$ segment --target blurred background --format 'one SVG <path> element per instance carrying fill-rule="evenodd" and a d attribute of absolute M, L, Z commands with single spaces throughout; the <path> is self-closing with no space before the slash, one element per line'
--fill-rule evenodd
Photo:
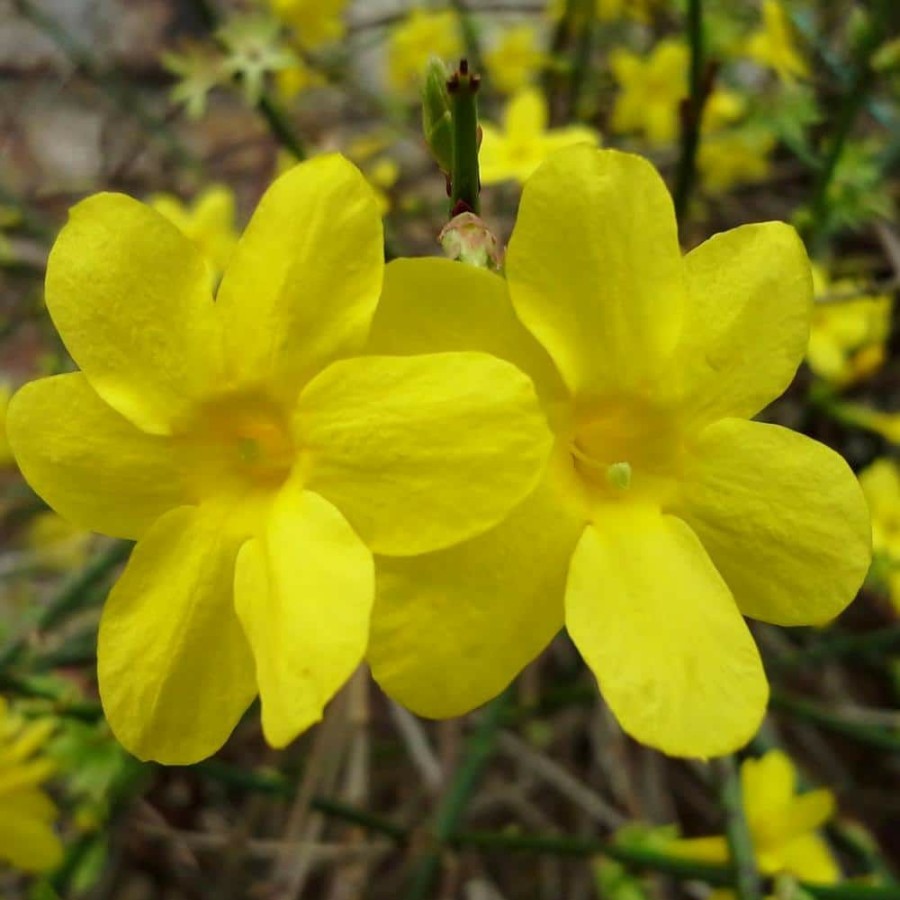
<path fill-rule="evenodd" d="M 686 897 L 900 899 L 900 525 L 900 361 L 894 302 L 900 282 L 900 5 L 893 0 L 480 0 L 412 4 L 377 0 L 0 0 L 0 896 L 7 898 L 274 898 L 663 899 Z M 359 166 L 381 197 L 387 256 L 441 254 L 439 235 L 449 216 L 445 179 L 423 136 L 420 82 L 432 55 L 454 67 L 463 56 L 481 76 L 483 218 L 503 246 L 511 229 L 522 183 L 547 154 L 568 143 L 587 141 L 644 154 L 661 169 L 675 195 L 685 250 L 718 231 L 748 222 L 780 218 L 798 226 L 815 266 L 816 306 L 807 362 L 766 418 L 805 432 L 839 450 L 859 475 L 873 514 L 876 560 L 856 604 L 826 628 L 784 630 L 753 623 L 772 684 L 771 714 L 745 754 L 711 763 L 669 759 L 624 737 L 564 633 L 494 704 L 463 719 L 437 723 L 419 720 L 384 697 L 361 669 L 337 700 L 325 722 L 282 753 L 265 747 L 254 708 L 218 757 L 188 769 L 141 764 L 118 747 L 102 720 L 94 674 L 98 611 L 131 546 L 76 530 L 43 506 L 18 475 L 2 426 L 10 393 L 30 378 L 72 369 L 43 306 L 42 283 L 48 251 L 72 204 L 98 189 L 122 191 L 150 202 L 200 246 L 216 279 L 252 209 L 272 177 L 299 159 L 339 149 Z M 738 868 L 722 849 L 729 833 Z"/>

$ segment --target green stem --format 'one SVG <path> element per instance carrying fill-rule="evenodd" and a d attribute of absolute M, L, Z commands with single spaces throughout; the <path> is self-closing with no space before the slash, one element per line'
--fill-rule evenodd
<path fill-rule="evenodd" d="M 457 848 L 475 848 L 509 853 L 516 852 L 587 858 L 607 856 L 634 870 L 657 872 L 681 880 L 698 880 L 714 886 L 725 887 L 733 884 L 733 874 L 729 867 L 692 861 L 663 853 L 602 840 L 492 832 L 456 832 L 449 837 L 449 844 Z M 832 886 L 801 883 L 800 887 L 808 894 L 820 900 L 897 900 L 896 885 L 874 886 L 848 883 Z"/>
<path fill-rule="evenodd" d="M 477 93 L 480 80 L 479 76 L 471 73 L 467 61 L 462 60 L 458 69 L 447 82 L 451 105 L 453 128 L 451 188 L 451 216 L 463 211 L 479 212 L 480 181 L 478 155 L 478 126 Z"/>
<path fill-rule="evenodd" d="M 216 759 L 209 759 L 197 765 L 197 769 L 206 775 L 224 784 L 237 788 L 275 796 L 289 798 L 294 796 L 295 789 L 288 780 L 278 773 L 265 774 L 231 766 Z M 406 828 L 374 814 L 324 797 L 314 796 L 311 802 L 313 808 L 325 814 L 349 823 L 361 826 L 375 833 L 383 835 L 400 844 L 405 843 L 409 834 Z"/>
<path fill-rule="evenodd" d="M 509 853 L 525 853 L 588 858 L 604 855 L 616 860 L 634 870 L 658 872 L 681 880 L 699 880 L 715 886 L 730 886 L 733 882 L 732 871 L 726 866 L 703 863 L 641 848 L 622 846 L 614 841 L 499 832 L 457 831 L 450 829 L 445 835 L 442 845 L 457 849 L 468 848 Z M 269 774 L 249 771 L 212 759 L 196 765 L 199 771 L 227 785 L 277 796 L 292 796 L 292 789 L 287 779 L 277 773 Z M 364 827 L 405 847 L 411 842 L 412 834 L 409 829 L 354 807 L 317 797 L 312 805 L 325 814 Z M 835 887 L 801 885 L 809 894 L 822 900 L 896 900 L 896 886 L 875 887 L 846 884 Z M 473 737 L 472 744 L 479 743 L 479 755 L 484 754 L 493 723 L 482 721 L 482 725 L 488 733 Z M 454 800 L 455 815 L 459 815 L 459 800 Z M 501 710 L 498 718 L 501 724 L 503 718 Z"/>
<path fill-rule="evenodd" d="M 574 54 L 569 87 L 569 114 L 572 119 L 580 119 L 581 101 L 588 78 L 596 33 L 596 28 L 593 0 L 577 0 L 578 14 L 577 20 L 579 29 Z"/>
<path fill-rule="evenodd" d="M 682 107 L 681 146 L 674 191 L 674 203 L 677 218 L 682 221 L 686 213 L 696 178 L 696 161 L 699 148 L 703 113 L 709 90 L 704 77 L 705 59 L 702 0 L 688 0 L 687 19 L 688 38 L 690 47 L 689 94 Z"/>
<path fill-rule="evenodd" d="M 473 70 L 480 73 L 484 71 L 483 57 L 477 31 L 473 17 L 462 0 L 451 0 L 450 4 L 457 15 L 468 61 Z"/>
<path fill-rule="evenodd" d="M 810 205 L 810 242 L 813 255 L 820 251 L 829 223 L 830 215 L 828 194 L 846 145 L 859 114 L 867 106 L 869 92 L 875 80 L 875 73 L 870 63 L 872 55 L 882 42 L 892 0 L 881 0 L 873 11 L 867 31 L 859 43 L 854 71 L 837 115 L 834 134 L 816 180 Z"/>
<path fill-rule="evenodd" d="M 81 571 L 72 576 L 63 586 L 58 593 L 40 612 L 34 626 L 34 630 L 43 631 L 50 629 L 81 607 L 87 596 L 106 579 L 112 570 L 126 559 L 132 547 L 130 542 L 116 541 L 94 559 Z M 21 635 L 8 643 L 0 652 L 0 671 L 6 669 L 18 659 L 27 646 L 29 636 Z"/>
<path fill-rule="evenodd" d="M 895 753 L 900 753 L 900 737 L 895 732 L 875 726 L 850 721 L 833 712 L 805 699 L 798 698 L 773 690 L 770 700 L 771 709 L 790 713 L 815 724 L 824 729 L 847 737 L 860 743 Z"/>
<path fill-rule="evenodd" d="M 270 95 L 263 94 L 257 104 L 257 108 L 269 127 L 270 132 L 280 144 L 292 154 L 297 161 L 301 161 L 307 158 L 305 149 L 296 136 L 283 110 Z"/>
<path fill-rule="evenodd" d="M 892 652 L 900 649 L 900 625 L 894 625 L 861 634 L 838 635 L 830 639 L 821 638 L 813 645 L 772 660 L 768 664 L 771 671 L 775 673 L 831 659 L 848 656 L 861 657 Z"/>
<path fill-rule="evenodd" d="M 452 833 L 456 830 L 491 756 L 510 696 L 508 690 L 487 706 L 477 727 L 467 744 L 462 761 L 447 791 L 441 800 L 436 813 L 433 828 L 434 846 L 421 858 L 412 875 L 406 900 L 424 900 L 432 895 L 432 885 L 440 869 L 442 849 L 450 842 Z"/>
<path fill-rule="evenodd" d="M 736 895 L 741 900 L 761 900 L 762 894 L 760 877 L 757 869 L 751 833 L 746 819 L 742 796 L 741 783 L 737 762 L 734 756 L 728 756 L 713 761 L 712 765 L 718 781 L 720 801 L 726 816 L 726 836 L 730 853 L 731 867 Z"/>

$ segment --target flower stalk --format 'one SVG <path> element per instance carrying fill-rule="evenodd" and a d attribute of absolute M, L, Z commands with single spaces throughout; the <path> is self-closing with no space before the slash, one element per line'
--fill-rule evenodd
<path fill-rule="evenodd" d="M 451 186 L 451 217 L 463 212 L 479 213 L 479 201 L 480 185 L 478 154 L 478 127 L 477 94 L 480 83 L 480 76 L 471 72 L 467 60 L 463 59 L 448 81 L 447 86 L 451 104 L 453 127 Z"/>

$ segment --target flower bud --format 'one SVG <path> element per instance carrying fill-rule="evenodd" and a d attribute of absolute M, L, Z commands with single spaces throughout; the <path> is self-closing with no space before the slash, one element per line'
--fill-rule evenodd
<path fill-rule="evenodd" d="M 463 212 L 453 217 L 439 234 L 438 240 L 448 257 L 472 265 L 498 272 L 502 265 L 500 252 L 497 240 L 480 217 L 470 212 Z"/>

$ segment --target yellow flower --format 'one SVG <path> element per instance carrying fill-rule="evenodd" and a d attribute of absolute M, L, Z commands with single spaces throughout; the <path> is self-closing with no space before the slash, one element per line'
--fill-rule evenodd
<path fill-rule="evenodd" d="M 54 767 L 49 760 L 35 756 L 53 729 L 53 722 L 47 721 L 28 723 L 10 711 L 5 700 L 0 696 L 0 859 L 23 871 L 36 872 L 51 870 L 59 864 L 62 858 L 62 845 L 53 828 L 57 813 L 56 807 L 39 786 L 53 773 Z"/>
<path fill-rule="evenodd" d="M 271 10 L 278 18 L 292 29 L 298 44 L 306 49 L 315 49 L 325 44 L 340 40 L 344 36 L 345 28 L 343 17 L 348 0 L 268 0 Z"/>
<path fill-rule="evenodd" d="M 645 24 L 650 22 L 653 12 L 666 4 L 668 0 L 594 0 L 594 16 L 601 21 L 610 21 L 625 17 L 629 17 Z M 566 0 L 552 0 L 549 13 L 552 18 L 560 18 L 566 10 Z"/>
<path fill-rule="evenodd" d="M 503 93 L 514 93 L 530 84 L 538 71 L 544 66 L 547 57 L 539 44 L 538 30 L 526 24 L 505 29 L 498 43 L 484 56 L 492 86 Z"/>
<path fill-rule="evenodd" d="M 893 606 L 900 614 L 900 472 L 892 459 L 882 458 L 876 460 L 861 473 L 859 479 L 869 507 L 872 519 L 873 547 L 877 558 L 873 570 L 877 575 L 881 573 L 886 583 Z"/>
<path fill-rule="evenodd" d="M 190 206 L 174 195 L 163 193 L 157 194 L 149 199 L 151 207 L 177 227 L 196 247 L 205 259 L 213 283 L 217 283 L 227 265 L 238 239 L 235 220 L 236 216 L 234 195 L 230 188 L 224 185 L 213 185 L 205 189 Z"/>
<path fill-rule="evenodd" d="M 704 136 L 698 154 L 698 166 L 706 189 L 712 194 L 721 194 L 735 186 L 763 180 L 771 173 L 771 156 L 776 144 L 775 136 L 765 128 L 755 127 L 745 127 L 726 130 Z"/>
<path fill-rule="evenodd" d="M 764 875 L 790 874 L 802 881 L 819 884 L 834 884 L 840 880 L 841 873 L 826 843 L 816 831 L 833 816 L 835 801 L 832 792 L 824 788 L 796 795 L 796 770 L 790 758 L 781 751 L 774 750 L 757 759 L 748 759 L 742 763 L 740 772 L 744 809 L 758 867 Z M 703 838 L 676 840 L 668 845 L 667 850 L 675 855 L 708 862 L 727 863 L 730 857 L 727 841 L 723 835 Z"/>
<path fill-rule="evenodd" d="M 797 79 L 810 76 L 808 65 L 795 44 L 793 32 L 790 21 L 780 0 L 763 0 L 763 27 L 748 38 L 746 46 L 746 55 L 761 65 L 773 69 L 782 81 L 790 83 Z"/>
<path fill-rule="evenodd" d="M 380 213 L 384 217 L 391 210 L 391 198 L 388 192 L 396 183 L 400 176 L 400 168 L 396 161 L 385 154 L 391 145 L 390 137 L 377 131 L 357 135 L 347 146 L 346 155 L 360 167 L 375 194 Z"/>
<path fill-rule="evenodd" d="M 536 88 L 526 88 L 514 96 L 505 107 L 503 131 L 488 123 L 482 123 L 482 141 L 479 154 L 481 181 L 486 185 L 509 180 L 525 181 L 551 153 L 563 147 L 580 143 L 598 144 L 600 138 L 595 131 L 585 126 L 575 125 L 557 129 L 547 129 L 548 114 L 546 100 Z"/>
<path fill-rule="evenodd" d="M 527 182 L 506 259 L 506 278 L 447 261 L 439 281 L 416 260 L 391 262 L 369 344 L 373 353 L 411 353 L 471 349 L 491 352 L 532 374 L 557 441 L 542 486 L 499 527 L 458 547 L 408 560 L 381 560 L 369 653 L 373 674 L 389 693 L 419 714 L 437 717 L 460 714 L 499 693 L 565 624 L 627 733 L 670 754 L 703 757 L 731 751 L 751 737 L 765 713 L 768 689 L 760 658 L 743 615 L 784 626 L 828 622 L 848 604 L 865 576 L 870 556 L 869 517 L 859 484 L 840 455 L 805 436 L 778 426 L 747 421 L 789 386 L 806 347 L 812 294 L 808 259 L 795 230 L 781 222 L 749 225 L 715 236 L 682 259 L 671 199 L 653 167 L 638 156 L 577 146 L 557 152 Z"/>
<path fill-rule="evenodd" d="M 809 344 L 806 356 L 808 364 L 813 372 L 836 387 L 843 388 L 861 381 L 879 369 L 884 363 L 892 311 L 892 299 L 889 295 L 859 296 L 853 300 L 818 303 L 814 308 Z M 832 283 L 823 269 L 817 266 L 814 270 L 816 294 L 820 296 L 845 293 L 850 294 L 860 289 L 860 284 L 851 279 L 843 279 Z"/>
<path fill-rule="evenodd" d="M 679 105 L 687 93 L 688 48 L 681 40 L 666 39 L 659 42 L 647 58 L 643 58 L 626 49 L 618 48 L 610 54 L 610 69 L 621 89 L 615 100 L 611 120 L 611 128 L 617 133 L 642 132 L 650 143 L 655 145 L 673 142 L 679 131 Z"/>
<path fill-rule="evenodd" d="M 298 57 L 291 65 L 276 72 L 275 77 L 275 83 L 279 96 L 286 101 L 290 101 L 306 90 L 323 85 L 327 82 L 322 75 Z"/>
<path fill-rule="evenodd" d="M 388 78 L 390 86 L 398 92 L 406 92 L 419 86 L 429 59 L 435 56 L 447 61 L 456 61 L 464 52 L 456 15 L 450 10 L 433 12 L 418 8 L 412 10 L 405 20 L 393 29 L 388 46 Z"/>
<path fill-rule="evenodd" d="M 13 391 L 9 382 L 4 380 L 0 380 L 0 468 L 14 464 L 14 460 L 7 436 L 6 421 L 9 402 L 12 396 Z"/>
<path fill-rule="evenodd" d="M 29 523 L 24 535 L 26 546 L 36 553 L 41 564 L 60 571 L 79 569 L 86 563 L 93 537 L 90 532 L 72 525 L 52 511 L 45 511 L 34 516 Z"/>
<path fill-rule="evenodd" d="M 46 305 L 80 372 L 29 382 L 11 399 L 8 421 L 10 442 L 25 478 L 50 506 L 75 525 L 139 542 L 102 612 L 98 651 L 100 694 L 109 723 L 123 745 L 140 758 L 187 764 L 217 751 L 259 691 L 264 735 L 281 748 L 315 721 L 364 656 L 374 592 L 373 552 L 389 556 L 435 551 L 490 528 L 535 487 L 551 445 L 530 380 L 507 362 L 472 351 L 401 359 L 359 358 L 381 290 L 384 238 L 375 199 L 359 171 L 337 154 L 302 163 L 272 183 L 233 253 L 214 302 L 203 259 L 192 242 L 153 209 L 120 194 L 98 194 L 75 206 L 49 257 Z"/>

